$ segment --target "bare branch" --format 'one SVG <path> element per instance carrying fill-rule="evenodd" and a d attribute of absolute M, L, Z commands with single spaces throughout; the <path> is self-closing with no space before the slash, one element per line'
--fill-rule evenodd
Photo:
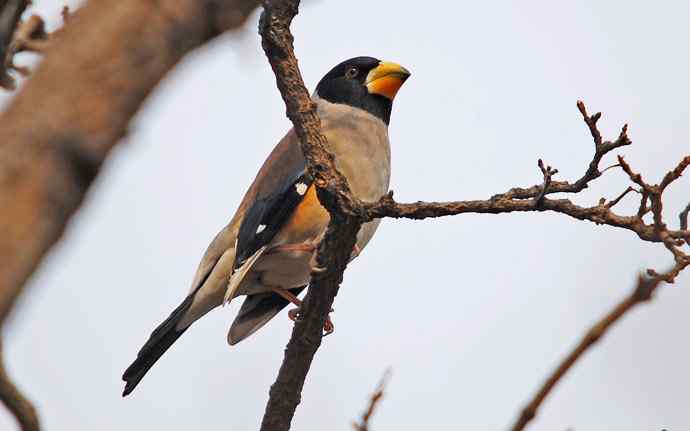
<path fill-rule="evenodd" d="M 685 208 L 679 215 L 680 226 L 680 230 L 684 230 L 684 231 L 688 229 L 688 215 L 690 212 L 690 202 Z"/>
<path fill-rule="evenodd" d="M 40 428 L 38 416 L 34 407 L 31 403 L 19 390 L 12 381 L 5 369 L 2 346 L 0 343 L 0 400 L 15 417 L 20 426 L 22 431 L 39 431 Z"/>
<path fill-rule="evenodd" d="M 389 368 L 384 374 L 372 395 L 371 395 L 367 409 L 362 415 L 362 417 L 359 422 L 353 422 L 353 428 L 357 431 L 369 431 L 369 422 L 372 417 L 376 407 L 383 397 L 385 388 L 387 384 L 391 373 Z"/>
<path fill-rule="evenodd" d="M 262 37 L 262 45 L 276 77 L 278 87 L 287 107 L 287 115 L 293 123 L 311 174 L 317 187 L 318 199 L 330 213 L 331 219 L 324 239 L 321 243 L 317 255 L 317 267 L 324 269 L 312 274 L 312 279 L 290 339 L 285 351 L 285 356 L 275 383 L 271 387 L 261 429 L 265 431 L 288 430 L 296 408 L 300 401 L 302 388 L 314 356 L 321 343 L 323 325 L 337 293 L 361 224 L 361 208 L 357 200 L 353 198 L 346 180 L 335 168 L 332 155 L 326 150 L 326 139 L 320 131 L 320 121 L 302 79 L 292 45 L 293 38 L 289 28 L 293 18 L 298 12 L 299 0 L 264 1 L 264 11 L 261 16 L 259 30 Z"/>
<path fill-rule="evenodd" d="M 654 192 L 651 185 L 647 184 L 639 173 L 635 173 L 630 166 L 624 159 L 623 156 L 618 155 L 618 163 L 626 174 L 629 176 L 630 180 L 641 187 L 643 191 L 645 191 L 650 194 Z"/>
<path fill-rule="evenodd" d="M 554 169 L 550 166 L 545 166 L 542 159 L 538 159 L 538 164 L 543 176 L 543 182 L 541 190 L 534 200 L 535 206 L 539 207 L 543 202 L 544 197 L 548 191 L 552 181 L 553 176 L 558 173 L 558 169 Z"/>
<path fill-rule="evenodd" d="M 666 174 L 659 185 L 653 185 L 645 182 L 641 175 L 635 172 L 622 156 L 618 156 L 618 165 L 641 190 L 640 206 L 636 214 L 628 216 L 617 214 L 611 209 L 628 193 L 636 190 L 630 187 L 617 198 L 608 204 L 602 198 L 596 206 L 586 207 L 578 205 L 567 199 L 548 199 L 547 195 L 557 192 L 565 192 L 576 193 L 587 187 L 589 183 L 601 175 L 598 166 L 604 155 L 614 149 L 632 143 L 627 136 L 627 124 L 615 141 L 603 141 L 596 122 L 602 117 L 600 113 L 589 116 L 582 102 L 578 102 L 578 107 L 593 137 L 595 144 L 595 153 L 585 174 L 575 183 L 552 181 L 552 176 L 559 171 L 549 166 L 545 167 L 541 159 L 538 164 L 543 176 L 543 184 L 525 188 L 512 188 L 504 193 L 495 195 L 486 200 L 443 202 L 396 203 L 391 192 L 373 204 L 362 204 L 365 211 L 364 221 L 385 217 L 419 219 L 471 213 L 487 213 L 494 214 L 515 212 L 550 211 L 566 215 L 576 219 L 629 230 L 645 241 L 661 243 L 674 255 L 674 260 L 677 264 L 673 270 L 658 276 L 662 276 L 664 281 L 672 283 L 675 277 L 687 264 L 688 258 L 678 247 L 681 241 L 690 241 L 690 232 L 684 229 L 677 231 L 668 230 L 662 215 L 663 210 L 662 195 L 666 188 L 681 176 L 684 171 L 690 164 L 690 156 L 685 157 L 677 166 Z M 647 224 L 642 217 L 651 211 L 654 217 L 653 223 Z"/>
<path fill-rule="evenodd" d="M 659 186 L 661 192 L 663 192 L 667 186 L 682 176 L 683 173 L 687 168 L 690 164 L 690 156 L 685 156 L 679 163 L 675 168 L 667 173 L 662 180 Z"/>
<path fill-rule="evenodd" d="M 521 431 L 536 416 L 538 409 L 544 400 L 560 380 L 585 352 L 595 344 L 609 329 L 615 323 L 636 305 L 651 299 L 654 291 L 660 285 L 661 280 L 657 278 L 650 278 L 639 276 L 637 285 L 630 295 L 618 304 L 588 331 L 575 347 L 562 361 L 546 380 L 532 399 L 522 411 L 520 416 L 511 428 L 512 431 Z"/>
<path fill-rule="evenodd" d="M 637 190 L 631 186 L 630 185 L 627 189 L 616 198 L 608 203 L 606 203 L 606 207 L 610 209 L 611 208 L 619 203 L 628 193 L 633 192 L 637 192 Z"/>

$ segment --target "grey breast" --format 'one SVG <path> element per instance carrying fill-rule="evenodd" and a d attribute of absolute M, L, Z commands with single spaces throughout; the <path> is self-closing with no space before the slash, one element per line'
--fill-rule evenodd
<path fill-rule="evenodd" d="M 340 104 L 334 104 L 315 97 L 318 113 L 322 122 L 322 131 L 328 140 L 329 148 L 335 156 L 336 166 L 346 177 L 355 196 L 361 200 L 371 202 L 376 201 L 388 191 L 390 181 L 391 161 L 391 153 L 387 127 L 384 122 L 365 111 Z M 357 244 L 360 250 L 366 246 L 378 227 L 380 220 L 376 220 L 363 225 L 358 235 Z"/>
<path fill-rule="evenodd" d="M 375 201 L 388 191 L 390 176 L 390 148 L 387 127 L 382 121 L 365 111 L 340 104 L 333 104 L 316 97 L 318 112 L 322 122 L 322 130 L 328 141 L 330 149 L 334 154 L 337 168 L 346 176 L 354 194 L 360 199 L 366 201 Z"/>

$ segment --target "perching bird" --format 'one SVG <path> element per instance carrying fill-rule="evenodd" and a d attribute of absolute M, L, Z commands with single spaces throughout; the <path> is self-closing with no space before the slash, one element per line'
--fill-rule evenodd
<path fill-rule="evenodd" d="M 211 310 L 239 296 L 247 296 L 229 331 L 228 343 L 234 345 L 255 332 L 291 302 L 299 307 L 300 301 L 297 296 L 309 282 L 316 248 L 327 227 L 330 215 L 319 203 L 295 132 L 292 128 L 277 145 L 264 163 L 229 224 L 216 235 L 203 257 L 194 277 L 191 292 L 163 323 L 156 328 L 122 377 L 126 384 L 122 396 L 130 393 L 154 364 L 193 323 Z M 321 79 L 313 96 L 330 151 L 334 154 L 336 166 L 346 177 L 355 196 L 363 201 L 376 201 L 388 191 L 390 174 L 390 153 L 388 126 L 394 97 L 410 73 L 400 65 L 367 57 L 357 57 L 345 61 L 336 66 Z M 364 224 L 358 235 L 352 258 L 356 257 L 372 237 L 378 226 L 378 220 Z M 329 318 L 324 328 L 328 332 L 333 329 Z M 294 319 L 296 315 L 293 309 L 289 316 Z"/>

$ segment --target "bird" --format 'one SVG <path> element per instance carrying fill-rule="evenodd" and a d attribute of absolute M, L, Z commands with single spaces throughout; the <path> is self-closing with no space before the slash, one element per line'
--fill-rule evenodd
<path fill-rule="evenodd" d="M 326 230 L 330 215 L 320 203 L 296 134 L 293 127 L 277 144 L 267 158 L 230 221 L 214 238 L 202 258 L 194 277 L 189 294 L 152 333 L 122 377 L 125 384 L 122 397 L 129 395 L 155 363 L 194 322 L 212 310 L 240 296 L 246 297 L 228 332 L 227 342 L 234 345 L 256 332 L 290 303 L 298 307 L 287 314 L 292 320 L 298 318 L 300 302 L 298 295 L 308 285 L 315 262 L 316 249 Z M 361 55 L 341 62 L 322 77 L 311 96 L 336 167 L 347 179 L 354 196 L 364 202 L 375 202 L 389 191 L 391 156 L 388 130 L 394 98 L 403 84 L 410 76 L 410 72 L 399 64 Z M 351 259 L 359 255 L 378 228 L 380 219 L 364 223 L 358 234 Z M 330 316 L 323 327 L 327 334 L 334 330 Z"/>

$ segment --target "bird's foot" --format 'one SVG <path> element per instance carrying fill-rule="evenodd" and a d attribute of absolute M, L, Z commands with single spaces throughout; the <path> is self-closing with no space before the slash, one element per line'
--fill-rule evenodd
<path fill-rule="evenodd" d="M 335 312 L 332 308 L 327 316 L 323 326 L 324 333 L 323 336 L 331 335 L 334 331 L 334 325 L 330 315 L 331 312 Z M 288 317 L 293 321 L 297 321 L 300 317 L 300 307 L 298 307 L 288 311 Z"/>
<path fill-rule="evenodd" d="M 331 319 L 330 314 L 328 314 L 324 323 L 323 328 L 324 332 L 323 336 L 327 336 L 333 333 L 335 329 L 333 322 Z"/>

